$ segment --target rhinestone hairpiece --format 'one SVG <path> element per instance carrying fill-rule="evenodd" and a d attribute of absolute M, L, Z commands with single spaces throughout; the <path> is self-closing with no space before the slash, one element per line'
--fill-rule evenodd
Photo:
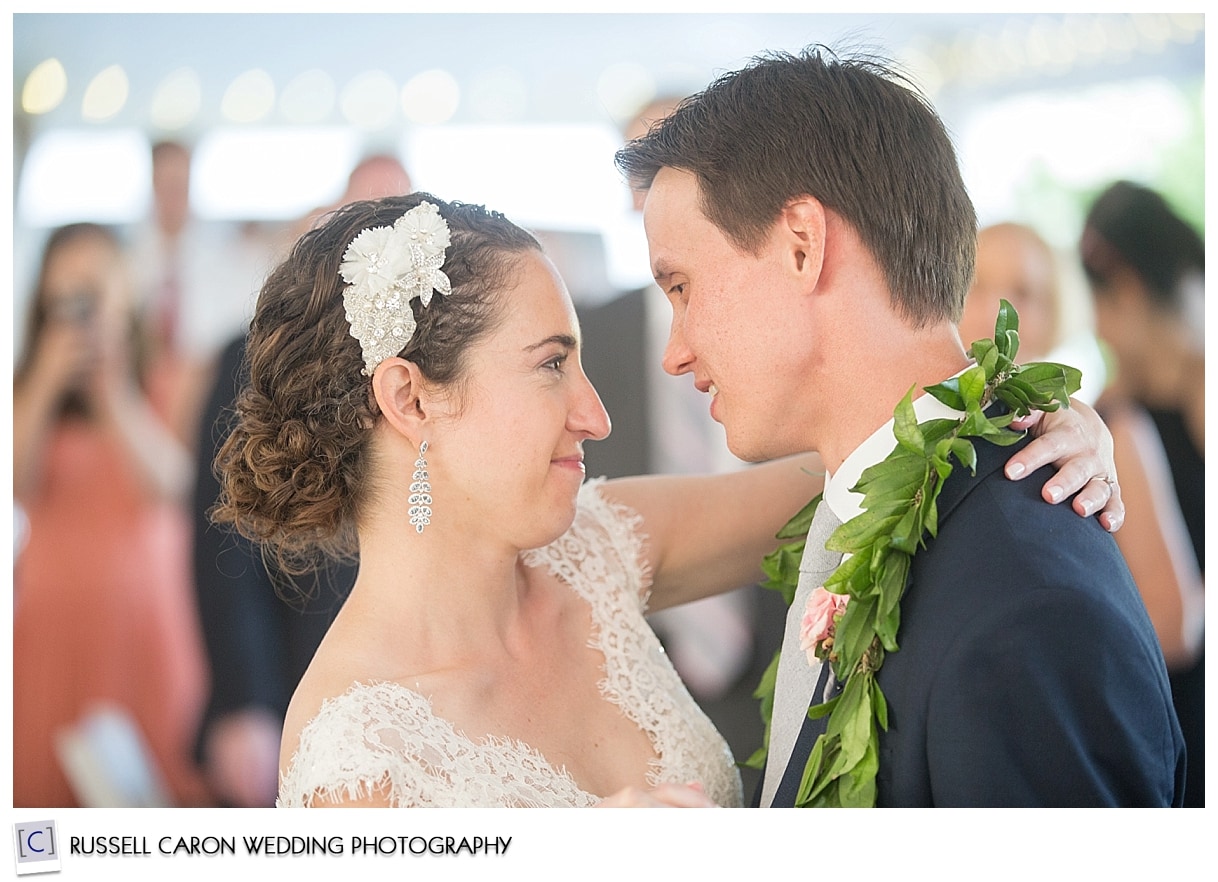
<path fill-rule="evenodd" d="M 409 302 L 417 296 L 426 308 L 434 293 L 451 294 L 451 282 L 441 270 L 450 240 L 449 227 L 434 204 L 422 202 L 397 219 L 393 225 L 365 229 L 347 246 L 339 272 L 348 285 L 342 294 L 351 333 L 360 343 L 365 365 L 361 372 L 370 377 L 380 362 L 399 353 L 412 339 L 416 324 Z"/>

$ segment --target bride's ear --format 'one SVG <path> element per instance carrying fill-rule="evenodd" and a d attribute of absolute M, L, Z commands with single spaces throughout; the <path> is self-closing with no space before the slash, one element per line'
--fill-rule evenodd
<path fill-rule="evenodd" d="M 428 418 L 421 372 L 414 363 L 399 357 L 391 357 L 382 361 L 373 372 L 371 387 L 373 394 L 382 415 L 387 423 L 400 433 L 417 443 L 423 438 L 422 424 Z"/>
<path fill-rule="evenodd" d="M 785 254 L 789 269 L 807 282 L 807 289 L 811 290 L 819 280 L 825 256 L 827 222 L 825 208 L 819 200 L 808 195 L 791 200 L 784 208 L 779 221 L 779 226 L 786 249 Z"/>

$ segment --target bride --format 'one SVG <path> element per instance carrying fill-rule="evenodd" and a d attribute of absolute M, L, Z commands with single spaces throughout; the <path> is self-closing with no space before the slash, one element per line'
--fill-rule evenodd
<path fill-rule="evenodd" d="M 643 614 L 757 580 L 757 563 L 786 519 L 821 488 L 815 456 L 788 458 L 719 477 L 657 477 L 585 482 L 582 444 L 608 435 L 610 421 L 580 365 L 580 333 L 564 283 L 533 237 L 495 212 L 418 194 L 350 204 L 303 237 L 263 286 L 248 341 L 250 383 L 238 403 L 238 422 L 216 460 L 224 491 L 215 516 L 274 549 L 283 564 L 304 568 L 318 554 L 359 556 L 359 578 L 294 694 L 283 729 L 279 806 L 442 806 L 741 805 L 741 782 L 726 744 L 685 690 Z M 1050 432 L 1020 457 L 1032 469 L 1049 456 L 1078 432 Z"/>

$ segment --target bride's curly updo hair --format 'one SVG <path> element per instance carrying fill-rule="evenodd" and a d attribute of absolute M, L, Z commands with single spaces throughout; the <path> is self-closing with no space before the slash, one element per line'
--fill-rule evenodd
<path fill-rule="evenodd" d="M 416 364 L 430 383 L 449 387 L 463 380 L 466 349 L 494 329 L 505 308 L 497 295 L 514 284 L 521 255 L 542 249 L 536 238 L 504 217 L 481 206 L 446 202 L 423 192 L 407 195 L 352 203 L 329 214 L 319 226 L 302 236 L 286 259 L 268 275 L 259 295 L 246 346 L 247 383 L 238 394 L 231 432 L 214 461 L 222 492 L 211 516 L 216 523 L 229 524 L 273 555 L 283 572 L 298 574 L 311 570 L 326 558 L 353 559 L 358 551 L 355 527 L 368 495 L 370 429 L 380 415 L 364 367 L 360 344 L 351 334 L 343 303 L 344 282 L 338 271 L 348 245 L 365 229 L 389 225 L 423 201 L 434 204 L 449 226 L 451 240 L 442 269 L 451 281 L 451 294 L 434 296 L 425 309 L 416 298 L 411 304 L 418 327 L 400 355 Z"/>

